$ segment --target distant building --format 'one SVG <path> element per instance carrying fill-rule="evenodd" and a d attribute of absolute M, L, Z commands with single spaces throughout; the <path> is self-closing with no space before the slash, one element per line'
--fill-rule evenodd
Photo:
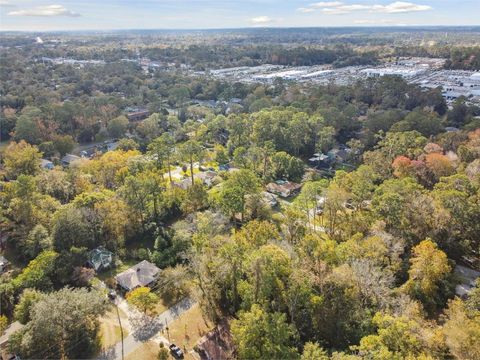
<path fill-rule="evenodd" d="M 192 182 L 190 177 L 189 177 L 179 181 L 174 181 L 172 185 L 176 187 L 181 189 L 186 190 L 191 186 Z"/>
<path fill-rule="evenodd" d="M 217 174 L 216 172 L 208 170 L 208 171 L 197 173 L 199 174 L 194 174 L 194 178 L 196 179 L 200 179 L 204 185 L 205 185 L 208 187 L 212 187 L 214 184 L 214 179 L 216 178 Z"/>
<path fill-rule="evenodd" d="M 88 262 L 91 267 L 97 271 L 103 270 L 109 268 L 112 264 L 113 258 L 113 254 L 109 251 L 103 247 L 99 247 L 92 250 L 88 253 Z"/>
<path fill-rule="evenodd" d="M 480 272 L 464 266 L 458 265 L 454 268 L 454 273 L 458 275 L 461 280 L 461 284 L 457 285 L 455 289 L 456 295 L 460 297 L 466 297 L 475 286 L 475 282 L 480 276 Z"/>
<path fill-rule="evenodd" d="M 126 115 L 129 121 L 134 122 L 143 120 L 147 118 L 150 114 L 151 113 L 147 110 L 143 109 L 140 109 L 130 112 Z"/>
<path fill-rule="evenodd" d="M 145 260 L 137 264 L 125 271 L 115 276 L 118 285 L 123 289 L 127 291 L 130 291 L 138 287 L 142 287 L 151 285 L 157 280 L 160 269 L 153 264 Z"/>
<path fill-rule="evenodd" d="M 312 157 L 308 159 L 309 163 L 314 166 L 324 167 L 328 167 L 330 164 L 330 160 L 329 156 L 322 153 L 314 153 Z"/>
<path fill-rule="evenodd" d="M 199 340 L 194 349 L 199 353 L 201 360 L 219 359 L 226 360 L 235 359 L 235 348 L 230 329 L 229 324 L 227 320 L 222 320 L 220 324 L 218 325 Z"/>
<path fill-rule="evenodd" d="M 351 152 L 351 149 L 347 148 L 342 148 L 340 149 L 333 149 L 328 152 L 327 155 L 332 163 L 333 161 L 337 162 L 342 163 L 346 161 L 350 152 Z"/>
<path fill-rule="evenodd" d="M 41 168 L 51 170 L 55 167 L 54 166 L 53 162 L 45 159 L 40 159 L 41 163 L 40 164 Z"/>
<path fill-rule="evenodd" d="M 81 159 L 80 157 L 72 154 L 66 154 L 61 160 L 61 164 L 65 167 L 66 167 L 70 166 L 73 162 Z"/>
<path fill-rule="evenodd" d="M 21 324 L 19 321 L 15 321 L 7 327 L 7 328 L 0 337 L 0 347 L 1 357 L 2 359 L 15 360 L 20 360 L 20 357 L 16 356 L 15 354 L 11 354 L 8 350 L 8 347 L 9 337 L 16 332 L 21 330 L 25 325 Z"/>
<path fill-rule="evenodd" d="M 296 183 L 283 180 L 277 180 L 277 181 L 267 184 L 266 188 L 268 192 L 278 195 L 284 198 L 290 197 L 291 196 L 299 192 L 302 186 L 301 184 Z"/>
<path fill-rule="evenodd" d="M 456 132 L 461 131 L 458 128 L 454 127 L 445 127 L 445 131 L 448 132 Z"/>
<path fill-rule="evenodd" d="M 6 271 L 9 265 L 9 262 L 4 256 L 0 255 L 0 273 L 2 273 Z"/>
<path fill-rule="evenodd" d="M 262 191 L 264 192 L 261 192 L 262 200 L 265 204 L 272 208 L 273 207 L 275 207 L 278 203 L 277 196 L 274 194 L 270 193 L 266 191 Z"/>

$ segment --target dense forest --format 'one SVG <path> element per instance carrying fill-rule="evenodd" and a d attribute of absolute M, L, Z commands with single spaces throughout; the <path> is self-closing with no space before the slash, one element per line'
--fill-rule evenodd
<path fill-rule="evenodd" d="M 178 68 L 168 72 L 145 72 L 137 63 L 114 61 L 108 66 L 51 65 L 38 60 L 43 56 L 61 56 L 36 50 L 26 57 L 29 47 L 9 50 L 1 59 L 1 138 L 0 225 L 2 250 L 14 268 L 0 277 L 1 330 L 15 320 L 26 325 L 10 337 L 10 350 L 24 358 L 89 358 L 98 352 L 99 319 L 110 306 L 95 285 L 98 274 L 87 265 L 89 252 L 101 246 L 114 254 L 116 269 L 127 263 L 147 260 L 162 269 L 160 282 L 153 288 L 127 294 L 127 301 L 146 313 L 160 297 L 178 300 L 188 296 L 199 302 L 204 318 L 216 325 L 228 321 L 237 359 L 480 359 L 480 281 L 463 297 L 456 296 L 455 287 L 463 281 L 453 269 L 459 265 L 480 269 L 480 109 L 460 98 L 448 108 L 439 88 L 426 90 L 393 76 L 368 79 L 349 86 L 313 86 L 275 81 L 273 85 L 229 83 L 186 74 Z M 333 51 L 296 48 L 272 52 L 265 48 L 247 56 L 258 61 L 303 64 L 350 62 L 355 52 L 343 47 Z M 230 52 L 192 46 L 185 50 L 157 49 L 145 50 L 149 57 L 190 57 L 205 66 Z M 265 200 L 265 186 L 279 180 L 301 184 L 299 194 L 271 203 Z M 115 150 L 99 152 L 66 165 L 61 158 L 87 144 L 107 141 L 119 143 Z M 449 68 L 479 66 L 460 50 L 453 52 Z M 141 121 L 128 121 L 127 107 L 148 108 L 150 115 Z M 326 165 L 312 164 L 309 160 L 316 153 L 338 155 Z M 377 61 L 368 51 L 355 61 Z M 201 181 L 206 172 L 215 173 L 210 182 Z M 115 287 L 113 276 L 104 280 L 107 287 Z M 43 168 L 42 160 L 52 161 L 52 168 Z M 205 106 L 203 100 L 215 100 L 215 106 Z M 67 48 L 53 51 L 80 53 Z"/>

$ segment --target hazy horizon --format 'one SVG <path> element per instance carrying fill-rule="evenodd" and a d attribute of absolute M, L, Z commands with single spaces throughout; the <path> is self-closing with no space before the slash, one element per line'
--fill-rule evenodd
<path fill-rule="evenodd" d="M 247 0 L 243 1 L 197 0 L 161 0 L 118 1 L 108 0 L 97 2 L 89 0 L 77 1 L 64 0 L 58 1 L 0 0 L 0 31 L 40 32 L 44 31 L 115 30 L 188 30 L 237 29 L 261 27 L 276 28 L 343 27 L 394 27 L 453 26 L 478 26 L 478 0 L 419 0 L 403 1 L 381 0 L 352 0 L 315 2 L 306 0 Z"/>

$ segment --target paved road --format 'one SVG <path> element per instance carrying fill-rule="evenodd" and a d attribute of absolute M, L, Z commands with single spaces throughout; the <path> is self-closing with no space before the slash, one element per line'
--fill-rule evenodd
<path fill-rule="evenodd" d="M 163 331 L 165 327 L 190 308 L 195 305 L 195 301 L 189 298 L 185 298 L 178 303 L 161 314 L 153 318 L 140 314 L 136 314 L 131 318 L 129 319 L 131 332 L 128 336 L 124 338 L 123 347 L 124 345 L 124 357 L 135 350 L 146 342 L 153 339 L 161 341 L 167 344 L 169 342 L 158 333 Z M 122 343 L 119 342 L 107 350 L 97 359 L 100 360 L 122 360 Z"/>

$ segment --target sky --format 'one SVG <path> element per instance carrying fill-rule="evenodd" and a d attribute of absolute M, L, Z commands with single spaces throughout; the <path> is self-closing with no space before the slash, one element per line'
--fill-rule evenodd
<path fill-rule="evenodd" d="M 480 25 L 480 0 L 341 0 L 337 1 L 271 0 L 80 0 L 0 0 L 0 30 L 38 31 L 63 30 L 157 29 L 200 29 L 223 28 L 268 27 L 323 27 L 346 26 L 410 26 L 433 25 Z"/>

